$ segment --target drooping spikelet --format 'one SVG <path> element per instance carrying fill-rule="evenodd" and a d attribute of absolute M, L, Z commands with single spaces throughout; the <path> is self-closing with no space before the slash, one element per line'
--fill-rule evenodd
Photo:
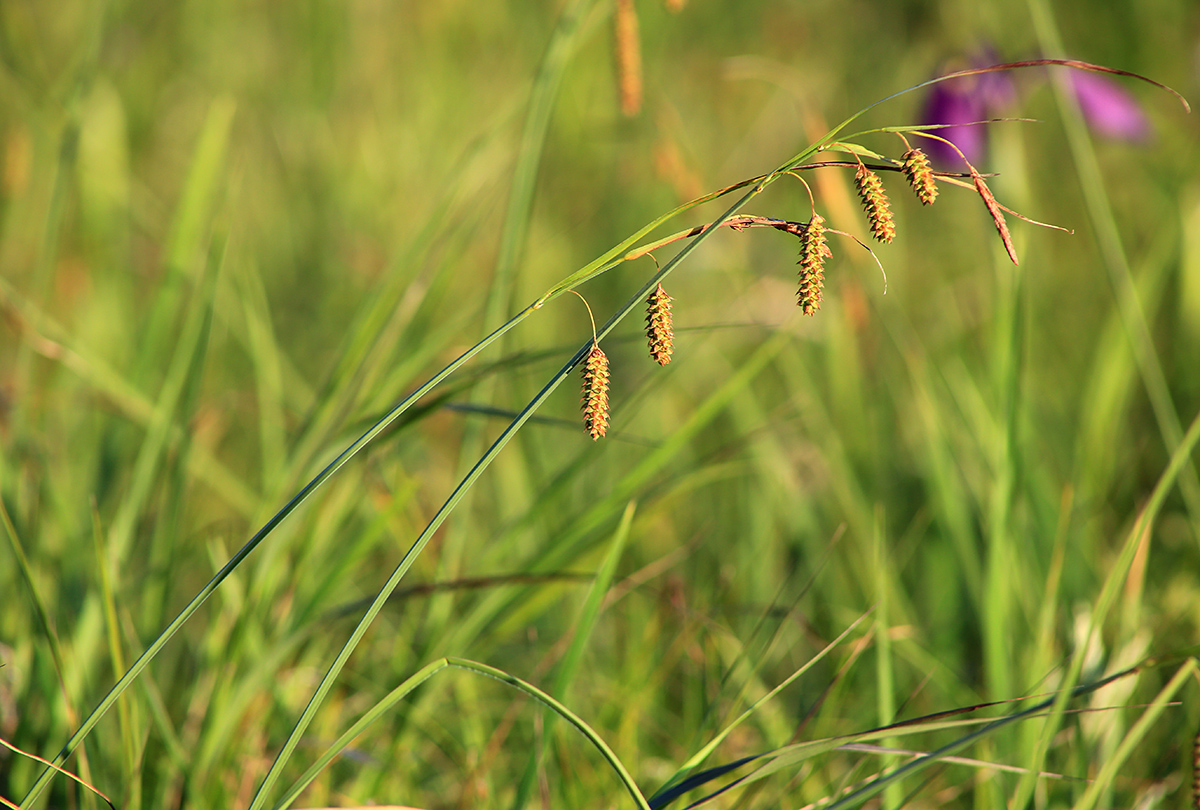
<path fill-rule="evenodd" d="M 582 404 L 584 426 L 594 440 L 605 435 L 608 424 L 609 407 L 608 401 L 609 363 L 605 353 L 594 343 L 583 367 Z"/>
<path fill-rule="evenodd" d="M 994 196 L 981 175 L 972 165 L 970 170 L 976 189 L 992 217 L 995 225 L 1010 259 L 1014 265 L 1019 264 L 1017 256 L 1005 218 Z"/>
<path fill-rule="evenodd" d="M 672 298 L 666 294 L 660 282 L 647 300 L 646 330 L 650 355 L 660 366 L 664 366 L 670 362 L 673 349 L 673 321 L 671 307 Z"/>
<path fill-rule="evenodd" d="M 614 19 L 615 28 L 616 62 L 621 111 L 628 117 L 636 116 L 641 109 L 643 88 L 642 83 L 642 67 L 637 13 L 633 0 L 617 0 Z"/>
<path fill-rule="evenodd" d="M 820 307 L 822 294 L 824 261 L 832 255 L 827 243 L 825 220 L 819 215 L 814 213 L 801 238 L 801 245 L 798 296 L 798 303 L 805 315 L 813 315 Z"/>
<path fill-rule="evenodd" d="M 855 183 L 868 219 L 873 237 L 880 242 L 889 243 L 894 239 L 895 227 L 888 199 L 884 191 L 882 182 L 878 175 L 860 163 L 855 175 Z"/>
<path fill-rule="evenodd" d="M 938 191 L 934 175 L 929 159 L 922 150 L 914 148 L 904 153 L 902 170 L 923 205 L 931 205 L 937 199 Z"/>

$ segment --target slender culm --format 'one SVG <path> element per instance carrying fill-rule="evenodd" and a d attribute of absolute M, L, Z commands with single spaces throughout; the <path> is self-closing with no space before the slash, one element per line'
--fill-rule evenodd
<path fill-rule="evenodd" d="M 608 400 L 609 362 L 604 352 L 594 344 L 583 366 L 582 407 L 584 426 L 595 441 L 606 434 L 608 423 Z"/>
<path fill-rule="evenodd" d="M 806 315 L 814 315 L 820 306 L 822 296 L 824 260 L 832 255 L 827 243 L 826 231 L 824 218 L 814 213 L 801 238 L 802 243 L 799 266 L 798 304 Z"/>
<path fill-rule="evenodd" d="M 882 182 L 878 175 L 860 163 L 855 175 L 855 183 L 870 225 L 873 237 L 880 242 L 889 243 L 895 238 L 895 226 L 888 199 L 884 191 Z"/>
<path fill-rule="evenodd" d="M 647 299 L 646 335 L 647 333 L 650 356 L 662 367 L 670 362 L 673 349 L 673 320 L 671 306 L 672 298 L 666 294 L 660 283 Z"/>
<path fill-rule="evenodd" d="M 932 205 L 939 193 L 932 168 L 928 157 L 922 150 L 914 148 L 907 151 L 903 156 L 903 172 L 923 205 Z"/>

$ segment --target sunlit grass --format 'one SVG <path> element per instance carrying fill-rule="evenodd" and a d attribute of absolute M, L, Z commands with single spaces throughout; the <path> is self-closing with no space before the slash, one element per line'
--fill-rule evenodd
<path fill-rule="evenodd" d="M 1197 199 L 1195 123 L 1157 93 L 1136 86 L 1159 133 L 1149 146 L 1080 141 L 1040 71 L 1022 75 L 1020 113 L 1046 122 L 995 126 L 985 170 L 998 198 L 1026 214 L 1077 229 L 1072 237 L 1010 221 L 1022 265 L 1011 266 L 976 195 L 950 187 L 926 210 L 894 174 L 883 177 L 897 217 L 896 243 L 875 248 L 891 280 L 885 297 L 875 264 L 850 241 L 834 241 L 820 313 L 807 319 L 794 308 L 797 240 L 765 229 L 711 234 L 668 281 L 675 317 L 674 358 L 664 369 L 646 357 L 640 311 L 600 341 L 612 364 L 609 434 L 595 445 L 579 422 L 577 376 L 526 424 L 435 535 L 335 680 L 266 801 L 274 803 L 314 762 L 329 759 L 297 804 L 618 806 L 631 798 L 597 747 L 528 697 L 543 689 L 609 747 L 645 796 L 703 770 L 798 743 L 719 802 L 794 807 L 836 796 L 903 757 L 835 747 L 853 741 L 931 751 L 973 730 L 934 723 L 843 740 L 898 720 L 1090 682 L 1156 655 L 1165 661 L 1055 709 L 1068 714 L 999 728 L 959 755 L 1067 779 L 943 763 L 888 786 L 883 803 L 999 807 L 1016 797 L 1054 806 L 1186 801 L 1195 711 L 1186 685 L 1197 624 L 1195 468 L 1178 449 L 1200 406 L 1188 201 Z M 581 2 L 575 29 L 553 7 L 310 5 L 96 9 L 79 1 L 50 14 L 38 4 L 4 4 L 3 138 L 0 492 L 8 516 L 0 593 L 0 739 L 51 758 L 123 672 L 258 527 L 396 402 L 559 280 L 686 199 L 768 171 L 856 109 L 928 77 L 987 37 L 1013 60 L 1041 50 L 1023 6 L 994 13 L 964 5 L 956 22 L 889 12 L 848 19 L 835 6 L 639 7 L 645 96 L 639 118 L 621 117 L 606 8 Z M 489 443 L 592 334 L 583 306 L 569 295 L 549 302 L 396 422 L 274 531 L 173 638 L 65 765 L 125 807 L 246 806 L 371 597 Z M 1136 31 L 1091 10 L 1058 13 L 1068 55 L 1141 72 L 1187 91 L 1187 9 L 1129 9 Z M 624 263 L 580 288 L 601 322 L 655 273 L 647 258 Z M 832 227 L 867 235 L 849 172 L 811 172 L 815 197 Z M 756 197 L 747 213 L 806 221 L 812 211 L 804 187 L 787 179 Z M 0 757 L 0 796 L 18 802 L 43 766 L 8 753 Z M 919 99 L 910 96 L 874 112 L 868 126 L 916 123 Z M 97 801 L 60 776 L 43 804 Z M 687 213 L 672 228 L 709 223 L 732 198 Z M 702 785 L 694 799 L 763 764 L 756 761 Z M 362 717 L 375 720 L 343 750 L 333 744 Z M 866 146 L 899 157 L 900 141 L 878 136 Z M 1160 481 L 1151 529 L 1136 523 Z M 492 666 L 510 683 L 477 678 Z"/>

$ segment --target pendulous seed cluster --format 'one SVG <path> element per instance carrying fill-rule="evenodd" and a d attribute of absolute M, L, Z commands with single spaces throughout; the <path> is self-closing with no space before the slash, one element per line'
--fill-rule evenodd
<path fill-rule="evenodd" d="M 660 282 L 647 300 L 646 331 L 650 355 L 660 366 L 665 366 L 670 362 L 673 349 L 673 322 L 671 308 L 672 298 L 666 294 Z"/>
<path fill-rule="evenodd" d="M 923 205 L 931 205 L 937 199 L 938 191 L 933 171 L 928 156 L 921 150 L 916 148 L 907 150 L 902 157 L 903 161 L 902 170 Z"/>
<path fill-rule="evenodd" d="M 594 441 L 606 434 L 609 421 L 609 360 L 599 346 L 594 343 L 582 367 L 583 378 L 581 406 L 585 428 Z M 646 331 L 650 356 L 662 367 L 670 362 L 673 351 L 673 322 L 670 297 L 659 282 L 647 300 Z"/>
<path fill-rule="evenodd" d="M 888 199 L 884 191 L 882 182 L 878 175 L 860 163 L 856 172 L 854 180 L 866 214 L 874 239 L 884 243 L 891 243 L 895 235 L 895 226 Z"/>
<path fill-rule="evenodd" d="M 583 366 L 582 407 L 584 425 L 594 441 L 605 435 L 608 424 L 609 409 L 608 398 L 609 376 L 609 363 L 607 355 L 594 343 Z"/>
<path fill-rule="evenodd" d="M 800 238 L 797 304 L 805 315 L 815 315 L 822 303 L 825 263 L 833 255 L 828 243 L 828 234 L 851 235 L 828 227 L 825 219 L 814 211 L 808 223 L 744 214 L 730 216 L 718 224 L 739 232 L 754 227 L 772 227 Z M 594 440 L 606 434 L 609 418 L 609 361 L 594 341 L 583 368 L 583 389 L 582 408 L 585 428 Z M 896 227 L 889 200 L 879 175 L 858 159 L 854 180 L 873 238 L 888 244 L 895 239 Z M 650 357 L 662 367 L 671 362 L 673 350 L 672 298 L 657 283 L 647 300 L 646 332 Z M 902 173 L 923 205 L 931 205 L 939 195 L 936 177 L 928 157 L 922 150 L 909 146 L 898 161 L 890 161 L 887 168 Z M 1005 208 L 997 202 L 983 176 L 968 162 L 969 177 L 992 218 L 1006 250 L 1015 265 L 1017 257 L 1004 215 Z M 702 233 L 711 226 L 693 228 L 661 242 L 657 246 Z M 944 177 L 967 177 L 965 173 Z M 810 187 L 808 200 L 814 201 Z M 631 255 L 646 255 L 648 250 Z"/>
<path fill-rule="evenodd" d="M 806 315 L 814 315 L 820 306 L 824 276 L 824 260 L 833 256 L 827 241 L 825 222 L 824 218 L 814 213 L 801 238 L 801 250 L 799 262 L 798 305 Z"/>
<path fill-rule="evenodd" d="M 636 116 L 641 109 L 643 92 L 642 77 L 642 66 L 637 13 L 633 0 L 617 0 L 614 16 L 616 48 L 616 60 L 621 112 L 628 117 Z"/>

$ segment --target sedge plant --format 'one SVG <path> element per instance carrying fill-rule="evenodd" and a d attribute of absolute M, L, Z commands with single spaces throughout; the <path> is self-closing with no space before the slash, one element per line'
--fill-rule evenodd
<path fill-rule="evenodd" d="M 916 125 L 851 130 L 863 116 L 898 93 L 858 111 L 770 171 L 698 197 L 653 220 L 586 265 L 562 279 L 390 409 L 299 490 L 240 548 L 157 636 L 86 718 L 21 799 L 21 806 L 32 806 L 100 721 L 134 685 L 163 648 L 250 557 L 273 537 L 296 509 L 406 413 L 438 396 L 467 363 L 565 294 L 581 295 L 586 284 L 637 259 L 681 245 L 650 277 L 589 336 L 515 416 L 450 493 L 373 598 L 316 687 L 248 806 L 287 806 L 368 727 L 437 675 L 453 669 L 497 680 L 535 699 L 582 733 L 613 770 L 635 807 L 661 807 L 746 765 L 755 769 L 708 795 L 709 799 L 784 769 L 797 768 L 817 754 L 898 739 L 910 733 L 972 728 L 953 742 L 871 777 L 850 782 L 831 806 L 854 806 L 928 768 L 950 760 L 967 746 L 1018 721 L 1039 716 L 1060 724 L 1073 698 L 1093 692 L 1134 670 L 1084 683 L 1083 655 L 1075 656 L 1056 693 L 992 721 L 924 717 L 920 723 L 892 724 L 842 737 L 803 742 L 713 767 L 703 763 L 754 709 L 730 721 L 676 770 L 658 791 L 649 795 L 598 732 L 553 693 L 490 665 L 454 656 L 439 656 L 410 675 L 334 741 L 303 775 L 280 793 L 279 781 L 344 667 L 431 540 L 510 441 L 573 373 L 582 374 L 582 429 L 597 442 L 615 427 L 611 408 L 622 392 L 610 389 L 610 359 L 599 346 L 629 315 L 644 309 L 649 360 L 664 367 L 680 349 L 667 283 L 704 242 L 723 229 L 740 233 L 769 228 L 793 236 L 797 259 L 796 304 L 805 316 L 819 316 L 829 262 L 836 260 L 833 239 L 844 239 L 873 253 L 866 239 L 828 227 L 820 198 L 805 179 L 812 172 L 846 171 L 860 197 L 868 238 L 883 245 L 892 241 L 897 230 L 883 176 L 902 178 L 922 205 L 929 206 L 951 194 L 960 194 L 986 210 L 1008 257 L 1016 265 L 1018 257 L 1006 215 L 1024 218 L 999 202 L 983 172 L 965 159 L 957 170 L 934 170 L 919 143 L 922 138 L 945 143 L 936 126 Z M 1109 575 L 1095 612 L 1097 626 L 1104 620 L 1132 563 L 1143 534 L 1200 438 L 1200 422 L 1194 422 L 1182 436 L 1150 502 L 1122 547 L 1120 565 Z M 807 221 L 744 212 L 769 187 L 780 182 L 800 183 L 811 210 Z M 1144 78 L 1127 72 L 1078 61 L 1038 59 L 954 72 L 908 89 L 904 93 L 956 78 L 1030 68 L 1050 67 Z M 634 510 L 628 507 L 588 603 L 592 612 L 612 581 L 616 561 L 625 543 Z M 1196 671 L 1193 659 L 1186 659 L 1142 717 L 1150 724 Z M 719 200 L 729 203 L 716 218 L 665 236 L 654 236 L 660 228 L 704 204 Z M 784 348 L 781 339 L 769 339 L 731 382 L 741 384 Z M 902 147 L 894 156 L 862 145 L 864 138 L 897 139 Z M 821 653 L 866 637 L 857 621 Z M 638 88 L 627 77 L 621 91 L 627 112 L 637 108 Z M 199 310 L 190 326 L 199 345 L 211 314 Z M 1030 780 L 1040 776 L 1042 749 L 1019 771 Z M 803 668 L 759 697 L 756 707 L 804 672 Z M 629 37 L 631 3 L 620 3 L 623 36 Z M 1135 745 L 1145 725 L 1135 726 L 1120 753 Z M 1095 804 L 1103 787 L 1098 781 L 1080 805 Z M 6 515 L 5 527 L 13 547 L 20 551 L 19 537 Z M 1111 782 L 1120 759 L 1103 776 Z M 169 426 L 161 424 L 162 442 L 168 441 Z M 177 367 L 186 369 L 194 359 L 185 356 Z M 180 382 L 178 396 L 187 397 L 187 386 Z M 1177 662 L 1147 661 L 1143 667 Z M 1023 797 L 1032 789 L 1022 781 Z M 698 413 L 694 430 L 704 425 Z M 686 430 L 675 441 L 687 441 Z"/>

